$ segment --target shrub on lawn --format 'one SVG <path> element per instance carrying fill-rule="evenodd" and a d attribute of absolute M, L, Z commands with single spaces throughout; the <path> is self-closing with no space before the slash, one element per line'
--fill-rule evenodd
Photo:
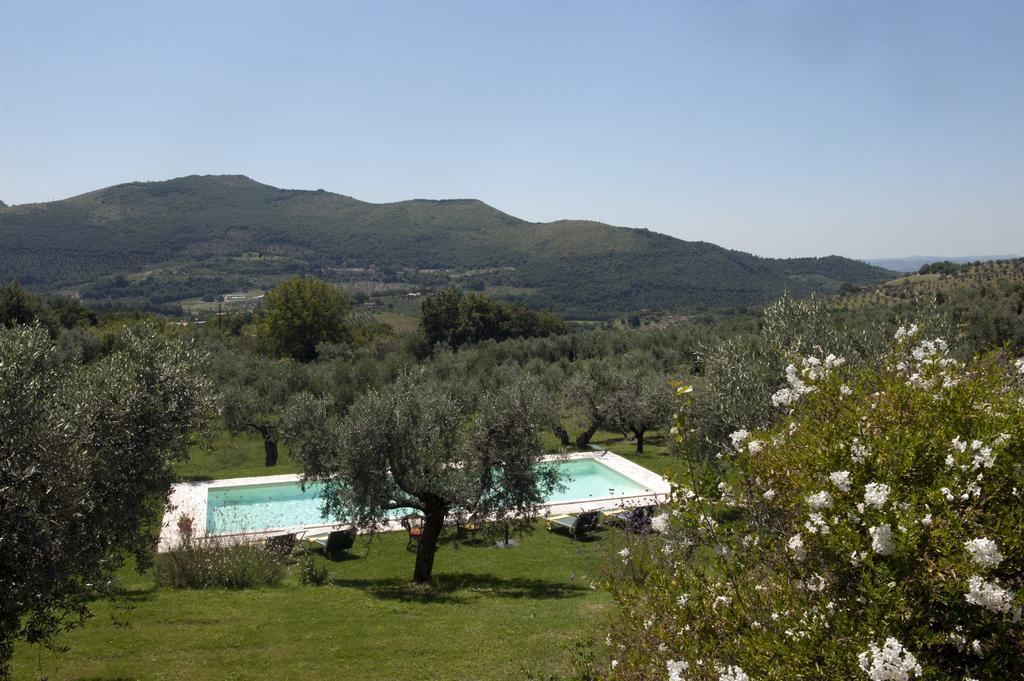
<path fill-rule="evenodd" d="M 927 339 L 915 327 L 900 330 L 894 349 L 872 369 L 852 369 L 835 356 L 794 358 L 785 383 L 771 399 L 784 415 L 777 427 L 761 432 L 736 431 L 718 467 L 694 468 L 693 488 L 679 488 L 667 532 L 624 553 L 610 586 L 623 609 L 611 635 L 612 678 L 744 680 L 831 678 L 956 680 L 1018 678 L 1024 663 L 1024 592 L 1024 362 L 996 352 L 963 364 L 949 357 L 942 339 Z M 685 408 L 675 430 L 686 432 Z"/>
<path fill-rule="evenodd" d="M 329 578 L 329 572 L 326 566 L 318 565 L 312 556 L 307 555 L 303 560 L 300 566 L 300 576 L 303 584 L 308 585 L 320 586 L 326 584 Z"/>
<path fill-rule="evenodd" d="M 282 581 L 285 571 L 284 563 L 280 555 L 260 542 L 252 543 L 229 543 L 212 538 L 196 538 L 184 533 L 182 544 L 176 549 L 158 556 L 155 565 L 155 579 L 158 584 L 175 588 L 189 588 L 193 589 L 214 588 L 238 589 L 265 586 L 276 586 Z"/>

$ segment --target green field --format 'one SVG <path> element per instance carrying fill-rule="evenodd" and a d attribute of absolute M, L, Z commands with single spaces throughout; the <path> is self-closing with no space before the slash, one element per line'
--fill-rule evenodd
<path fill-rule="evenodd" d="M 330 569 L 330 582 L 324 586 L 303 586 L 293 563 L 284 584 L 272 589 L 189 591 L 156 587 L 150 577 L 126 568 L 120 574 L 128 596 L 122 604 L 96 603 L 88 624 L 58 639 L 66 651 L 57 653 L 24 644 L 17 646 L 14 662 L 15 679 L 255 679 L 278 678 L 385 679 L 521 679 L 531 671 L 545 675 L 567 671 L 571 660 L 570 644 L 577 639 L 598 640 L 615 607 L 606 592 L 591 587 L 627 539 L 619 530 L 603 529 L 584 542 L 549 532 L 540 523 L 512 549 L 501 549 L 486 541 L 458 543 L 448 534 L 437 554 L 434 588 L 415 587 L 411 582 L 413 557 L 401 532 L 360 538 L 348 559 L 330 561 L 316 553 L 314 559 Z M 262 467 L 263 453 L 259 439 L 222 433 L 206 449 L 194 448 L 190 461 L 176 467 L 181 476 L 196 479 L 295 472 L 295 465 L 284 454 L 277 468 Z M 599 432 L 593 445 L 621 453 L 655 471 L 680 471 L 679 460 L 665 455 L 657 437 L 647 440 L 648 453 L 639 457 L 631 453 L 634 445 L 615 434 Z"/>
<path fill-rule="evenodd" d="M 375 320 L 388 325 L 397 333 L 401 335 L 415 333 L 419 328 L 420 322 L 420 318 L 412 315 L 387 311 L 382 312 L 376 312 L 372 315 Z"/>

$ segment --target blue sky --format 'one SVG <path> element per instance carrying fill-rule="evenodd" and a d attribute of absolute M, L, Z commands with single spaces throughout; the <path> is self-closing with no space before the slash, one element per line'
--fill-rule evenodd
<path fill-rule="evenodd" d="M 1016 2 L 586 2 L 274 3 L 0 2 L 0 199 L 16 204 L 61 198 L 123 181 L 164 179 L 194 173 L 241 173 L 275 186 L 326 189 L 370 201 L 473 197 L 525 219 L 591 218 L 772 256 L 844 254 L 852 257 L 1024 253 L 1024 3 Z"/>

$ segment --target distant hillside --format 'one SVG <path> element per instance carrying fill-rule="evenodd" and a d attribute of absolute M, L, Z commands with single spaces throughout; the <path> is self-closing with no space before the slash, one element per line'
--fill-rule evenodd
<path fill-rule="evenodd" d="M 1002 260 L 1009 260 L 1019 256 L 1013 255 L 1001 255 L 993 256 L 913 256 L 902 258 L 865 259 L 867 263 L 890 270 L 901 272 L 917 272 L 922 266 L 938 262 L 951 262 L 960 264 Z"/>
<path fill-rule="evenodd" d="M 587 221 L 527 222 L 475 200 L 414 200 L 376 205 L 323 190 L 281 190 L 241 176 L 190 176 L 167 181 L 122 184 L 59 201 L 0 208 L 0 273 L 38 291 L 77 291 L 84 299 L 163 302 L 263 288 L 292 273 L 310 273 L 371 291 L 404 286 L 411 291 L 451 285 L 471 288 L 578 318 L 605 318 L 640 309 L 678 310 L 763 303 L 787 290 L 796 295 L 838 290 L 843 283 L 874 284 L 893 276 L 890 271 L 845 258 L 766 259 L 703 242 L 688 242 L 657 233 Z"/>
<path fill-rule="evenodd" d="M 997 347 L 1008 344 L 1014 355 L 1024 351 L 1024 258 L 1010 260 L 988 261 L 957 265 L 937 266 L 935 271 L 922 274 L 912 274 L 894 279 L 879 286 L 867 287 L 861 290 L 848 290 L 834 298 L 835 305 L 847 308 L 882 307 L 890 314 L 912 318 L 919 314 L 922 303 L 928 308 L 934 305 L 943 310 L 959 325 L 960 332 L 971 339 L 970 347 Z"/>

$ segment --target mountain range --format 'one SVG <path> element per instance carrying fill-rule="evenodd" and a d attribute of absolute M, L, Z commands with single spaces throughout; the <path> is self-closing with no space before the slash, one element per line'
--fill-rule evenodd
<path fill-rule="evenodd" d="M 0 207 L 0 275 L 38 291 L 79 294 L 85 300 L 165 303 L 197 296 L 218 296 L 233 290 L 267 287 L 292 273 L 313 274 L 342 282 L 376 282 L 385 288 L 403 283 L 411 287 L 468 286 L 573 318 L 601 319 L 640 309 L 684 310 L 760 304 L 788 291 L 796 295 L 836 291 L 844 284 L 874 284 L 893 277 L 892 271 L 843 257 L 772 259 L 648 231 L 579 220 L 534 223 L 514 217 L 475 199 L 414 200 L 377 204 L 322 190 L 279 189 L 236 174 L 120 184 L 58 201 Z"/>

